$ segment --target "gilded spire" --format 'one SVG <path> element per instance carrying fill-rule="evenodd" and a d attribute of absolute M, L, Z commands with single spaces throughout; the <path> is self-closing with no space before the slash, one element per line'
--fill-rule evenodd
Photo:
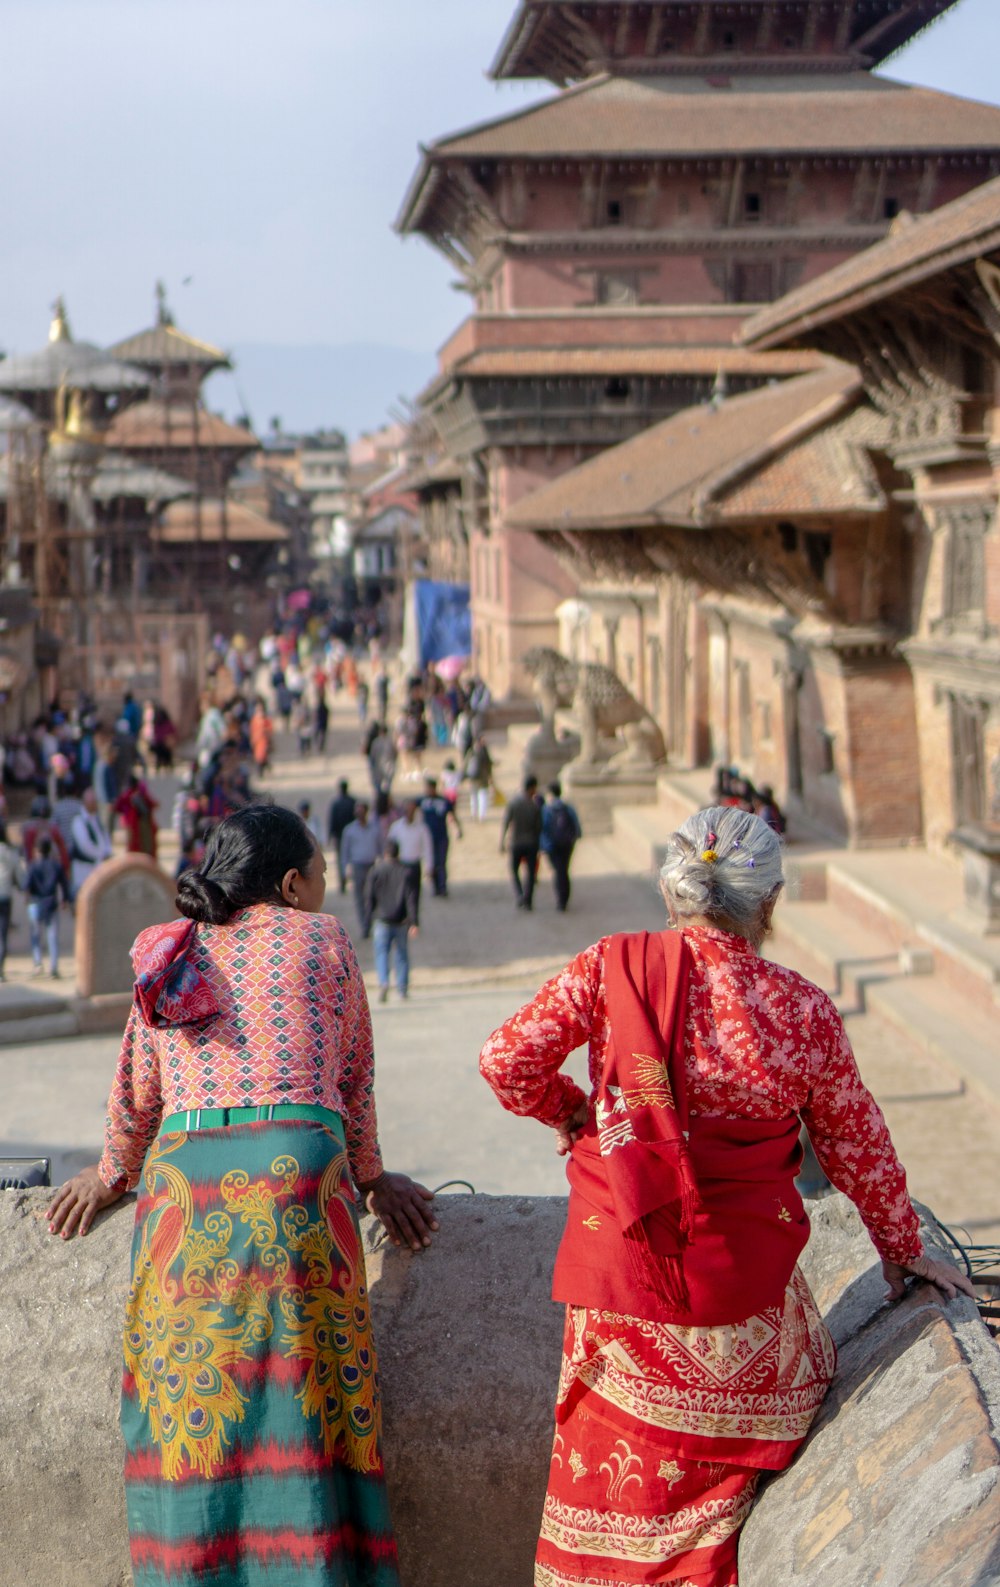
<path fill-rule="evenodd" d="M 64 300 L 61 294 L 57 298 L 52 306 L 53 316 L 49 331 L 49 343 L 72 341 L 72 334 L 70 328 Z"/>

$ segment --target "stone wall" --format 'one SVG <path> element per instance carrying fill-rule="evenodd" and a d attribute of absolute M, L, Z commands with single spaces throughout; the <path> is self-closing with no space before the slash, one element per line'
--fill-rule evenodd
<path fill-rule="evenodd" d="M 792 1470 L 768 1485 L 745 1530 L 740 1587 L 984 1587 L 1000 1580 L 1000 1356 L 968 1301 L 945 1305 L 923 1286 L 893 1309 L 880 1306 L 884 1285 L 854 1210 L 839 1196 L 817 1206 L 805 1266 L 841 1349 L 841 1370 L 812 1435 Z M 564 1213 L 563 1200 L 477 1197 L 442 1197 L 440 1237 L 430 1251 L 415 1257 L 381 1244 L 368 1258 L 385 1396 L 387 1462 L 406 1587 L 530 1587 L 533 1548 L 545 1484 L 561 1335 L 561 1313 L 548 1299 L 549 1276 Z M 0 1584 L 7 1587 L 128 1587 L 116 1415 L 120 1318 L 124 1302 L 132 1218 L 130 1201 L 110 1211 L 84 1241 L 60 1242 L 47 1234 L 45 1191 L 0 1193 Z"/>

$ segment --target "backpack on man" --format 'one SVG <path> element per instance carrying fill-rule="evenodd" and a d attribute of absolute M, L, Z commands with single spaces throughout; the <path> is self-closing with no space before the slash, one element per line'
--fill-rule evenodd
<path fill-rule="evenodd" d="M 576 843 L 577 833 L 577 824 L 569 807 L 560 799 L 552 800 L 549 807 L 548 840 L 551 847 L 559 849 L 572 847 Z"/>

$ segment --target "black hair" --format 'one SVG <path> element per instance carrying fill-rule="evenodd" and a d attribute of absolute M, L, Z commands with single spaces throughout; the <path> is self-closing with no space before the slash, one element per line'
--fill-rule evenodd
<path fill-rule="evenodd" d="M 526 793 L 530 793 L 538 788 L 538 778 L 532 775 L 530 775 L 524 779 L 523 790 Z"/>
<path fill-rule="evenodd" d="M 561 783 L 557 780 L 548 785 L 548 792 L 555 798 L 560 800 L 562 793 Z"/>
<path fill-rule="evenodd" d="M 6 844 L 8 841 L 8 834 L 6 822 L 2 819 L 0 819 L 0 844 Z"/>
<path fill-rule="evenodd" d="M 47 858 L 52 853 L 53 845 L 51 838 L 44 835 L 39 838 L 37 845 L 38 854 L 43 858 Z"/>
<path fill-rule="evenodd" d="M 179 879 L 175 905 L 182 914 L 201 923 L 224 924 L 239 910 L 261 902 L 282 903 L 280 884 L 287 871 L 294 869 L 306 875 L 315 853 L 315 842 L 300 815 L 280 805 L 251 804 L 220 821 L 211 833 L 201 865 L 183 872 Z"/>
<path fill-rule="evenodd" d="M 385 854 L 388 859 L 398 859 L 400 850 L 398 841 L 394 839 L 388 839 L 385 845 Z"/>

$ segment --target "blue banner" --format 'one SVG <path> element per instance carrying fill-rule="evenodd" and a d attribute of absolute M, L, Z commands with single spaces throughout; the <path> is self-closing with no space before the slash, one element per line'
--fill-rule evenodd
<path fill-rule="evenodd" d="M 415 583 L 416 609 L 420 667 L 452 657 L 467 657 L 471 655 L 471 619 L 469 603 L 469 585 L 417 579 Z"/>

